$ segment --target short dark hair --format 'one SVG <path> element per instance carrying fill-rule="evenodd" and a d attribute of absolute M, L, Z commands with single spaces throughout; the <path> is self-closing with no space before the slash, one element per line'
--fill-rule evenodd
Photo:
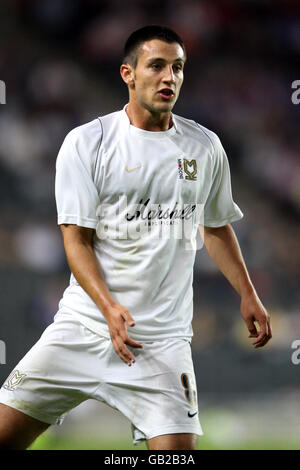
<path fill-rule="evenodd" d="M 128 38 L 125 44 L 124 50 L 123 63 L 128 63 L 135 68 L 137 64 L 138 58 L 138 50 L 141 45 L 145 42 L 154 39 L 159 39 L 168 43 L 172 43 L 176 42 L 181 46 L 186 57 L 186 52 L 183 40 L 179 36 L 179 35 L 169 28 L 165 26 L 155 25 L 148 25 L 133 32 Z"/>

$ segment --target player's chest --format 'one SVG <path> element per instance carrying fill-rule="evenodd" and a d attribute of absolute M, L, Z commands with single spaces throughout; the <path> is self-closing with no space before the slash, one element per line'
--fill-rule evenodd
<path fill-rule="evenodd" d="M 124 141 L 109 153 L 105 154 L 105 176 L 101 196 L 102 201 L 109 202 L 113 199 L 126 195 L 128 201 L 135 202 L 138 198 L 149 197 L 158 204 L 174 200 L 186 203 L 193 202 L 200 202 L 207 190 L 207 184 L 210 172 L 209 159 L 203 153 L 199 153 L 199 149 L 186 149 L 180 148 L 167 139 L 162 141 L 142 140 Z"/>

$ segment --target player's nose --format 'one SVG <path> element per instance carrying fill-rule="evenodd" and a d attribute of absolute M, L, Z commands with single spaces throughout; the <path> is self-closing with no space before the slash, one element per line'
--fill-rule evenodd
<path fill-rule="evenodd" d="M 163 82 L 166 83 L 175 83 L 175 78 L 173 68 L 171 65 L 165 68 L 165 72 L 163 78 Z"/>

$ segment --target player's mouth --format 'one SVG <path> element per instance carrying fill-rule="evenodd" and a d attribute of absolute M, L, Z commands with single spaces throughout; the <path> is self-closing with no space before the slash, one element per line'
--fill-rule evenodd
<path fill-rule="evenodd" d="M 168 88 L 164 88 L 159 91 L 158 92 L 159 95 L 163 98 L 168 100 L 174 97 L 174 93 L 173 90 Z"/>

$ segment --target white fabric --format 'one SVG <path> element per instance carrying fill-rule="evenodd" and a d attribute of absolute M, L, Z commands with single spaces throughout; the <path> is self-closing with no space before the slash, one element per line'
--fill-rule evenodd
<path fill-rule="evenodd" d="M 232 198 L 229 166 L 225 152 L 216 134 L 194 122 L 172 114 L 174 126 L 164 132 L 153 132 L 142 130 L 131 125 L 124 106 L 123 110 L 104 116 L 72 130 L 67 136 L 59 152 L 56 169 L 56 196 L 58 216 L 58 224 L 74 224 L 95 229 L 94 248 L 103 272 L 103 276 L 113 298 L 120 304 L 129 309 L 137 325 L 130 329 L 130 337 L 139 340 L 151 340 L 175 337 L 192 337 L 193 292 L 192 287 L 194 262 L 196 250 L 196 235 L 199 223 L 213 227 L 222 226 L 242 218 L 243 214 Z M 84 324 L 97 333 L 109 337 L 107 324 L 100 310 L 71 274 L 70 282 L 59 304 L 60 310 L 71 312 Z M 183 238 L 178 237 L 187 221 L 179 217 L 182 210 L 186 205 L 191 231 Z M 146 219 L 152 216 L 151 229 Z M 191 212 L 192 206 L 198 204 L 197 209 Z M 137 235 L 137 229 L 143 230 L 141 234 Z M 204 213 L 197 210 L 204 206 Z"/>
<path fill-rule="evenodd" d="M 144 343 L 142 350 L 133 350 L 137 362 L 130 367 L 121 360 L 115 352 L 111 341 L 94 333 L 79 322 L 70 314 L 64 314 L 57 318 L 44 332 L 39 340 L 16 366 L 0 390 L 0 402 L 12 407 L 36 419 L 51 424 L 61 424 L 67 412 L 87 399 L 96 399 L 120 411 L 132 424 L 134 443 L 163 434 L 180 433 L 188 433 L 203 434 L 199 421 L 196 386 L 189 341 L 184 339 L 170 339 Z M 182 379 L 183 375 L 189 377 L 189 385 Z"/>

